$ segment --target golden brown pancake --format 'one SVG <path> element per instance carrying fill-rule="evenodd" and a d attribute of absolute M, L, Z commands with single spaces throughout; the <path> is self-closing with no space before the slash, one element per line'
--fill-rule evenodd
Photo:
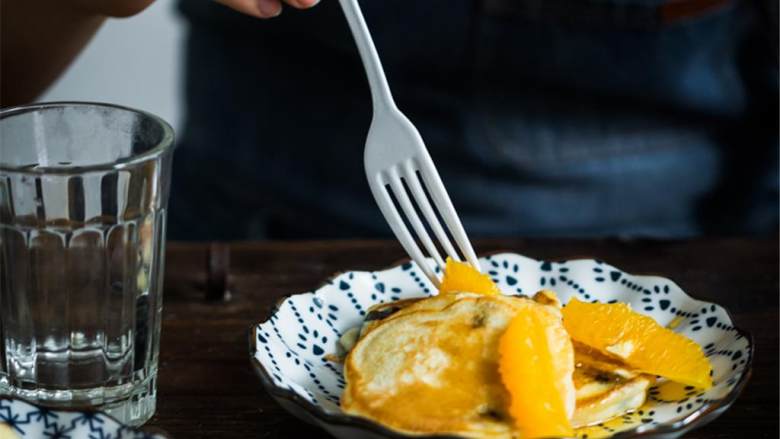
<path fill-rule="evenodd" d="M 576 408 L 572 421 L 573 426 L 578 427 L 599 423 L 640 407 L 645 402 L 647 390 L 654 381 L 652 376 L 641 374 L 624 364 L 621 360 L 607 356 L 580 343 L 574 342 L 575 354 L 575 371 L 573 375 L 574 384 L 576 389 Z"/>
<path fill-rule="evenodd" d="M 459 293 L 433 297 L 411 304 L 366 331 L 347 358 L 345 368 L 347 387 L 342 396 L 342 408 L 348 413 L 372 419 L 394 429 L 410 433 L 428 433 L 453 434 L 469 437 L 515 437 L 517 433 L 507 411 L 509 397 L 498 372 L 498 342 L 509 323 L 522 308 L 529 306 L 549 308 L 524 298 Z M 574 389 L 571 385 L 571 404 L 573 409 Z M 552 307 L 548 312 L 557 313 Z"/>
<path fill-rule="evenodd" d="M 508 412 L 509 398 L 498 373 L 498 341 L 513 317 L 525 306 L 539 306 L 560 318 L 559 303 L 553 294 L 538 294 L 533 298 L 540 304 L 523 297 L 482 295 L 473 293 L 454 293 L 422 299 L 413 299 L 375 306 L 370 309 L 368 320 L 360 331 L 359 340 L 346 358 L 344 372 L 347 385 L 340 404 L 345 412 L 370 419 L 396 430 L 413 434 L 449 434 L 477 438 L 514 438 L 520 437 Z M 633 371 L 618 359 L 603 355 L 583 345 L 574 343 L 573 378 L 567 403 L 575 427 L 595 424 L 637 408 L 643 403 L 652 378 Z"/>
<path fill-rule="evenodd" d="M 7 423 L 1 422 L 0 423 L 0 439 L 15 439 L 20 437 Z"/>

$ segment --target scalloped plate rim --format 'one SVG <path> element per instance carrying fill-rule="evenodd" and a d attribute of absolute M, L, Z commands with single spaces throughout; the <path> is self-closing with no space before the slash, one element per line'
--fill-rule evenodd
<path fill-rule="evenodd" d="M 462 436 L 444 435 L 410 435 L 399 432 L 367 419 L 342 413 L 329 413 L 306 400 L 293 390 L 280 387 L 274 383 L 265 367 L 254 355 L 257 350 L 257 339 L 254 333 L 259 326 L 269 322 L 284 303 L 295 296 L 315 293 L 329 284 L 334 279 L 349 273 L 374 273 L 378 274 L 391 271 L 412 261 L 408 258 L 404 258 L 390 266 L 373 271 L 357 270 L 339 271 L 328 277 L 312 290 L 286 295 L 277 300 L 265 320 L 252 324 L 249 329 L 249 351 L 252 368 L 266 391 L 286 410 L 295 416 L 319 428 L 325 428 L 322 424 L 347 427 L 362 428 L 389 438 L 398 439 L 408 438 L 423 439 L 462 439 Z M 755 348 L 754 339 L 751 333 L 735 325 L 733 317 L 728 309 L 716 303 L 704 301 L 691 296 L 673 280 L 656 274 L 638 274 L 625 271 L 618 267 L 596 258 L 578 257 L 559 261 L 572 262 L 583 261 L 604 262 L 626 274 L 645 280 L 656 279 L 665 281 L 678 288 L 686 298 L 722 308 L 736 332 L 746 339 L 748 343 L 747 357 L 744 371 L 730 392 L 721 399 L 709 402 L 682 419 L 670 424 L 660 424 L 654 427 L 644 428 L 643 424 L 636 428 L 619 432 L 611 436 L 612 439 L 623 439 L 637 437 L 678 437 L 695 428 L 702 427 L 716 418 L 733 405 L 744 389 L 752 374 L 752 366 Z M 496 251 L 482 254 L 479 259 L 498 257 L 505 255 L 518 256 L 538 262 L 546 261 L 508 251 Z M 304 416 L 288 409 L 284 402 L 290 402 L 297 408 L 303 411 Z"/>

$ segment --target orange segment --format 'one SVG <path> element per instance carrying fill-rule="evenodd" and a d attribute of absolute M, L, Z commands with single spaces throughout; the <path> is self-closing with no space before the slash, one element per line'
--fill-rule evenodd
<path fill-rule="evenodd" d="M 628 305 L 621 303 L 608 304 L 596 303 L 584 303 L 573 298 L 563 309 L 564 325 L 572 338 L 607 354 L 619 357 L 629 365 L 645 373 L 662 376 L 670 380 L 704 389 L 712 386 L 711 365 L 698 344 L 684 336 L 663 327 L 651 318 L 632 311 Z"/>
<path fill-rule="evenodd" d="M 574 388 L 572 378 L 574 367 L 574 360 L 572 344 L 560 320 L 551 313 L 546 312 L 538 307 L 523 309 L 511 322 L 499 342 L 499 369 L 501 378 L 511 397 L 509 411 L 523 437 L 533 438 L 550 437 L 569 437 L 573 435 L 569 409 L 573 409 L 573 400 Z"/>
<path fill-rule="evenodd" d="M 469 264 L 455 261 L 451 258 L 447 258 L 442 281 L 439 291 L 440 294 L 456 292 L 468 292 L 486 294 L 500 294 L 500 290 L 488 275 L 483 274 L 476 270 Z"/>

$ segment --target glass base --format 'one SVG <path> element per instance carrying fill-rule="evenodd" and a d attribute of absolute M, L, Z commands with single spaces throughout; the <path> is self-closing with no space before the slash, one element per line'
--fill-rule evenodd
<path fill-rule="evenodd" d="M 101 411 L 116 419 L 123 424 L 134 427 L 139 426 L 147 421 L 153 416 L 156 406 L 156 372 L 142 380 L 118 386 L 71 390 L 56 390 L 40 388 L 32 389 L 26 389 L 10 386 L 7 380 L 0 374 L 0 395 L 7 395 L 25 400 L 33 404 L 53 409 L 96 411 Z"/>

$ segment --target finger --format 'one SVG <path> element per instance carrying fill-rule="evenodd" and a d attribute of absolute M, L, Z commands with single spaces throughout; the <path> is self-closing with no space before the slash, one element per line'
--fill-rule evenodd
<path fill-rule="evenodd" d="M 220 3 L 245 14 L 260 18 L 269 18 L 278 16 L 282 11 L 282 5 L 280 0 L 216 0 Z"/>
<path fill-rule="evenodd" d="M 86 12 L 92 14 L 96 13 L 101 15 L 118 18 L 130 17 L 139 13 L 153 3 L 153 0 L 120 0 L 108 1 L 100 0 L 96 1 L 90 0 L 78 0 L 71 3 L 72 6 L 80 11 Z"/>
<path fill-rule="evenodd" d="M 287 4 L 298 9 L 307 9 L 312 7 L 319 3 L 320 0 L 284 0 L 286 4 Z"/>

